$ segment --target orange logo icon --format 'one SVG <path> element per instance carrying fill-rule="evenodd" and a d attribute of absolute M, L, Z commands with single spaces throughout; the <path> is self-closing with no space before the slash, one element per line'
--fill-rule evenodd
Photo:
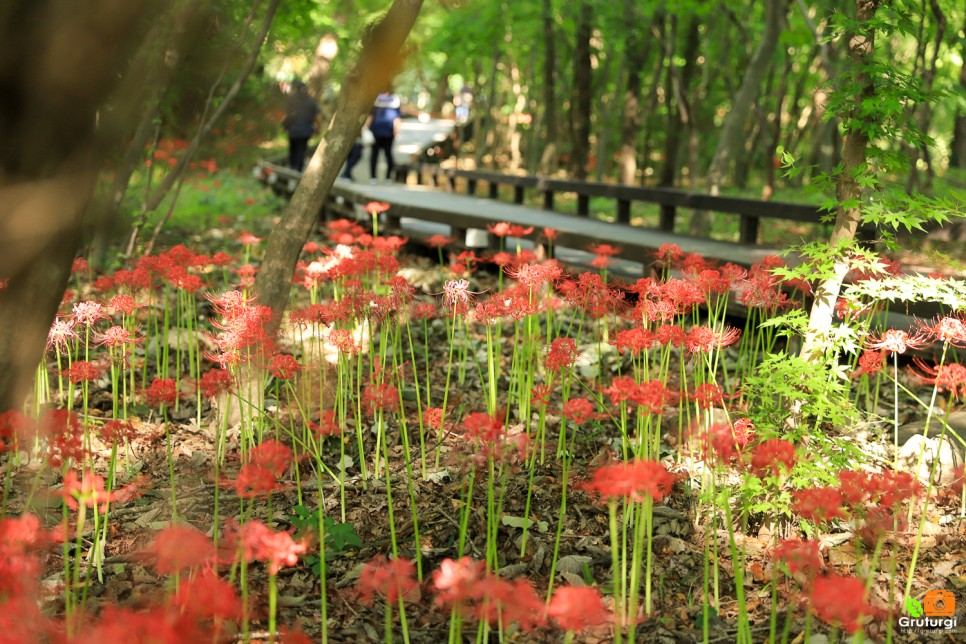
<path fill-rule="evenodd" d="M 951 591 L 943 590 L 929 590 L 925 595 L 922 602 L 923 610 L 926 617 L 953 617 L 955 614 L 955 608 L 956 600 L 955 596 Z"/>

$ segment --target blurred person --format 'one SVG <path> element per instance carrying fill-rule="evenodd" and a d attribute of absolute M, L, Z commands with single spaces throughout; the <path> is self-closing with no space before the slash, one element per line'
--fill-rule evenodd
<path fill-rule="evenodd" d="M 300 80 L 294 80 L 289 93 L 286 106 L 286 115 L 282 123 L 288 134 L 289 140 L 289 167 L 299 172 L 303 170 L 305 157 L 309 139 L 318 132 L 318 121 L 320 113 L 320 109 L 314 98 L 308 94 L 305 84 Z"/>
<path fill-rule="evenodd" d="M 385 153 L 387 167 L 386 174 L 386 181 L 390 183 L 393 176 L 394 166 L 392 151 L 394 140 L 397 135 L 401 119 L 401 102 L 398 96 L 389 91 L 378 95 L 366 125 L 374 138 L 370 159 L 370 182 L 374 184 L 377 180 L 377 165 L 380 150 Z"/>

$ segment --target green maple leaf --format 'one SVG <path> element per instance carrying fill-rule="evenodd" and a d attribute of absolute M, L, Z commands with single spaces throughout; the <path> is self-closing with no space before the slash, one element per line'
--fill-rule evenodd
<path fill-rule="evenodd" d="M 912 617 L 917 618 L 921 617 L 923 615 L 924 611 L 922 604 L 916 599 L 912 597 L 908 597 L 905 602 L 905 606 L 907 611 Z"/>

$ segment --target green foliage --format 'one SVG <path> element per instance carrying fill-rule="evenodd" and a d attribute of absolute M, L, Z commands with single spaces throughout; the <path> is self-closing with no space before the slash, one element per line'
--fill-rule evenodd
<path fill-rule="evenodd" d="M 330 561 L 344 554 L 348 551 L 361 548 L 363 544 L 351 523 L 336 522 L 331 516 L 324 516 L 323 520 L 325 535 L 325 553 L 326 561 Z M 320 508 L 310 510 L 302 505 L 298 505 L 293 508 L 293 513 L 288 516 L 289 520 L 299 536 L 318 533 Z M 322 564 L 317 554 L 305 555 L 304 561 L 309 565 L 316 576 L 321 576 Z"/>

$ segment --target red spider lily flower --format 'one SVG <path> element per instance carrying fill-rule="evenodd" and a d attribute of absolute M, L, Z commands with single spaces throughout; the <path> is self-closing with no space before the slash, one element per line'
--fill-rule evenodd
<path fill-rule="evenodd" d="M 694 284 L 699 291 L 707 298 L 713 295 L 721 295 L 729 291 L 733 282 L 719 270 L 713 269 L 706 269 L 699 272 L 691 272 L 685 275 L 686 279 Z"/>
<path fill-rule="evenodd" d="M 708 429 L 711 449 L 721 462 L 732 463 L 745 453 L 746 448 L 754 438 L 754 424 L 748 419 L 738 419 L 733 425 L 723 424 L 713 424 Z"/>
<path fill-rule="evenodd" d="M 673 401 L 674 395 L 663 382 L 656 380 L 638 383 L 631 376 L 621 376 L 613 379 L 610 386 L 601 391 L 610 397 L 611 403 L 616 405 L 624 402 L 628 402 L 649 413 L 656 414 L 662 414 L 665 407 Z"/>
<path fill-rule="evenodd" d="M 642 351 L 646 351 L 652 348 L 657 344 L 658 340 L 656 335 L 648 329 L 639 327 L 631 329 L 627 329 L 619 331 L 611 342 L 617 349 L 621 353 L 628 349 L 633 355 L 639 355 Z"/>
<path fill-rule="evenodd" d="M 388 383 L 374 383 L 367 385 L 363 393 L 363 401 L 371 414 L 378 410 L 387 411 L 391 411 L 395 409 L 399 406 L 399 394 L 396 387 Z"/>
<path fill-rule="evenodd" d="M 95 342 L 98 346 L 105 346 L 110 349 L 114 349 L 131 345 L 140 344 L 141 338 L 135 335 L 137 331 L 132 332 L 124 327 L 114 325 L 102 334 L 95 334 L 94 338 Z"/>
<path fill-rule="evenodd" d="M 96 430 L 102 440 L 109 445 L 116 443 L 127 441 L 132 441 L 137 435 L 137 431 L 132 422 L 118 419 L 113 419 L 106 422 Z"/>
<path fill-rule="evenodd" d="M 154 568 L 158 574 L 166 576 L 185 571 L 189 569 L 209 564 L 214 561 L 215 553 L 212 541 L 200 531 L 188 525 L 172 525 L 157 533 L 144 553 L 155 559 Z"/>
<path fill-rule="evenodd" d="M 222 251 L 218 251 L 210 259 L 212 265 L 220 267 L 226 266 L 233 261 L 232 257 L 228 254 Z"/>
<path fill-rule="evenodd" d="M 373 201 L 366 204 L 365 209 L 367 213 L 374 216 L 386 211 L 390 209 L 390 203 L 378 202 Z"/>
<path fill-rule="evenodd" d="M 478 585 L 485 576 L 485 562 L 475 561 L 468 557 L 463 557 L 458 560 L 444 559 L 437 570 L 432 573 L 433 585 L 436 592 L 435 602 L 437 606 L 464 606 L 478 597 Z"/>
<path fill-rule="evenodd" d="M 688 334 L 679 326 L 671 324 L 662 324 L 655 332 L 659 343 L 665 346 L 683 347 L 688 340 Z"/>
<path fill-rule="evenodd" d="M 77 384 L 85 382 L 93 382 L 102 376 L 104 372 L 104 367 L 88 361 L 79 360 L 75 362 L 66 370 L 66 374 L 71 383 Z"/>
<path fill-rule="evenodd" d="M 548 227 L 542 228 L 543 235 L 548 241 L 552 241 L 556 240 L 559 235 L 559 231 L 555 229 Z"/>
<path fill-rule="evenodd" d="M 844 503 L 841 492 L 836 488 L 821 487 L 812 489 L 794 490 L 793 495 L 793 511 L 810 521 L 817 523 L 827 522 L 835 518 L 844 518 L 842 507 Z"/>
<path fill-rule="evenodd" d="M 257 237 L 251 233 L 247 231 L 242 231 L 237 240 L 241 245 L 249 246 L 257 244 L 261 242 L 262 238 Z"/>
<path fill-rule="evenodd" d="M 275 354 L 270 363 L 269 368 L 273 376 L 281 380 L 291 380 L 302 368 L 294 356 L 287 354 Z"/>
<path fill-rule="evenodd" d="M 62 489 L 56 494 L 63 497 L 66 504 L 71 510 L 77 510 L 82 503 L 85 507 L 94 507 L 100 505 L 99 511 L 103 513 L 107 509 L 105 504 L 114 499 L 114 494 L 106 491 L 104 478 L 88 470 L 84 471 L 82 478 L 79 478 L 75 470 L 69 470 L 64 478 Z"/>
<path fill-rule="evenodd" d="M 682 259 L 684 254 L 678 245 L 670 243 L 663 243 L 655 253 L 656 263 L 665 268 L 670 267 L 676 264 Z"/>
<path fill-rule="evenodd" d="M 555 283 L 561 278 L 563 272 L 561 267 L 554 263 L 522 263 L 507 271 L 508 275 L 522 284 L 530 288 L 536 288 L 548 283 Z"/>
<path fill-rule="evenodd" d="M 229 370 L 220 368 L 214 368 L 204 373 L 200 380 L 200 388 L 204 397 L 209 398 L 214 398 L 223 393 L 226 393 L 232 390 L 235 384 L 234 376 Z"/>
<path fill-rule="evenodd" d="M 250 450 L 248 455 L 250 464 L 256 465 L 264 468 L 270 471 L 274 476 L 279 477 L 283 475 L 288 469 L 291 464 L 293 456 L 292 451 L 288 446 L 274 439 L 268 439 Z"/>
<path fill-rule="evenodd" d="M 487 226 L 487 230 L 491 233 L 500 238 L 509 236 L 520 237 L 533 233 L 534 227 L 525 227 L 521 225 L 510 224 L 509 222 L 498 222 Z"/>
<path fill-rule="evenodd" d="M 583 485 L 584 489 L 596 493 L 609 500 L 628 498 L 638 503 L 648 497 L 658 502 L 670 493 L 677 477 L 669 472 L 659 462 L 648 460 L 636 460 L 631 462 L 622 462 L 603 466 L 595 470 L 590 481 Z"/>
<path fill-rule="evenodd" d="M 289 532 L 275 532 L 260 522 L 254 520 L 248 522 L 237 529 L 237 535 L 243 555 L 247 561 L 260 561 L 268 565 L 268 573 L 275 576 L 282 567 L 293 566 L 298 562 L 298 557 L 307 551 L 308 544 L 303 541 L 295 541 Z"/>
<path fill-rule="evenodd" d="M 876 615 L 877 611 L 865 601 L 865 583 L 856 577 L 845 577 L 834 574 L 815 578 L 812 583 L 809 599 L 812 610 L 821 620 L 831 625 L 843 628 L 850 633 L 858 632 L 866 618 Z"/>
<path fill-rule="evenodd" d="M 89 327 L 93 326 L 97 321 L 107 318 L 103 305 L 95 301 L 87 301 L 77 303 L 73 305 L 73 319 L 75 323 Z"/>
<path fill-rule="evenodd" d="M 580 353 L 577 348 L 575 340 L 571 338 L 558 338 L 551 342 L 547 353 L 545 365 L 548 371 L 554 372 L 558 372 L 563 369 L 571 369 Z"/>
<path fill-rule="evenodd" d="M 355 355 L 361 351 L 361 345 L 355 341 L 350 330 L 346 329 L 333 329 L 328 336 L 328 342 L 335 346 L 340 353 L 348 355 Z"/>
<path fill-rule="evenodd" d="M 155 378 L 150 385 L 145 391 L 145 396 L 146 400 L 149 405 L 165 405 L 169 406 L 174 405 L 178 397 L 177 385 L 174 379 L 166 378 L 168 379 Z"/>
<path fill-rule="evenodd" d="M 624 296 L 623 292 L 608 285 L 598 273 L 590 272 L 580 273 L 576 281 L 560 283 L 559 289 L 569 303 L 581 309 L 592 319 L 599 319 L 617 310 L 623 303 Z"/>
<path fill-rule="evenodd" d="M 236 620 L 242 617 L 242 604 L 233 585 L 218 577 L 214 571 L 207 571 L 190 579 L 181 581 L 179 587 L 172 600 L 173 605 L 179 607 L 184 615 L 194 620 L 201 621 L 212 619 Z"/>
<path fill-rule="evenodd" d="M 903 354 L 908 349 L 920 349 L 927 345 L 927 338 L 921 334 L 917 334 L 911 335 L 902 330 L 896 329 L 889 329 L 878 336 L 872 336 L 866 344 L 871 349 L 875 349 L 885 351 L 887 355 L 892 353 Z"/>
<path fill-rule="evenodd" d="M 547 609 L 548 616 L 562 629 L 569 631 L 579 631 L 608 623 L 612 618 L 612 614 L 605 608 L 600 594 L 595 588 L 583 586 L 563 586 L 556 589 Z"/>
<path fill-rule="evenodd" d="M 576 424 L 582 424 L 591 420 L 596 420 L 599 416 L 596 411 L 596 405 L 592 403 L 586 398 L 574 398 L 564 402 L 562 413 L 567 419 Z"/>
<path fill-rule="evenodd" d="M 800 573 L 809 579 L 816 577 L 821 571 L 823 567 L 823 560 L 819 550 L 819 545 L 817 541 L 803 541 L 799 539 L 788 539 L 779 543 L 772 553 L 772 559 L 777 562 L 784 563 L 790 574 L 795 575 Z"/>
<path fill-rule="evenodd" d="M 686 346 L 689 353 L 702 353 L 729 346 L 737 341 L 741 333 L 739 329 L 729 327 L 728 329 L 721 331 L 715 331 L 705 326 L 699 326 L 691 328 L 687 335 Z"/>
<path fill-rule="evenodd" d="M 66 350 L 70 343 L 77 339 L 78 335 L 74 328 L 75 320 L 72 318 L 62 318 L 58 317 L 53 322 L 48 332 L 47 349 L 54 348 L 58 350 Z"/>
<path fill-rule="evenodd" d="M 937 320 L 930 325 L 920 322 L 920 328 L 923 333 L 946 345 L 950 345 L 961 348 L 966 347 L 966 319 L 956 316 L 946 316 Z"/>
<path fill-rule="evenodd" d="M 20 410 L 14 409 L 3 412 L 0 412 L 0 453 L 7 451 L 10 447 L 16 445 L 19 441 L 21 437 L 26 437 L 27 430 L 31 423 L 29 418 Z"/>
<path fill-rule="evenodd" d="M 393 605 L 401 599 L 405 601 L 415 601 L 419 599 L 419 584 L 415 577 L 416 569 L 412 561 L 402 558 L 387 559 L 384 555 L 378 555 L 363 566 L 358 582 L 358 587 L 362 602 L 367 605 L 371 605 L 375 595 L 382 597 L 388 605 Z"/>
<path fill-rule="evenodd" d="M 337 422 L 336 415 L 333 410 L 321 411 L 319 423 L 309 422 L 309 428 L 318 439 L 326 436 L 336 436 L 344 433 L 344 427 Z"/>
<path fill-rule="evenodd" d="M 188 273 L 187 269 L 181 266 L 174 266 L 168 272 L 165 277 L 168 282 L 177 289 L 192 294 L 204 287 L 204 283 L 199 276 L 192 273 Z"/>
<path fill-rule="evenodd" d="M 85 456 L 86 452 L 82 439 L 82 433 L 76 415 L 67 410 L 51 410 L 44 413 L 39 422 L 39 434 L 47 439 L 48 445 L 47 461 L 53 467 L 58 468 L 66 462 L 82 460 Z"/>
<path fill-rule="evenodd" d="M 695 390 L 691 396 L 691 400 L 697 404 L 700 409 L 706 410 L 715 406 L 722 407 L 724 403 L 723 398 L 723 393 L 720 387 L 714 383 L 701 383 Z"/>
<path fill-rule="evenodd" d="M 512 264 L 514 257 L 511 253 L 504 251 L 494 253 L 490 258 L 490 261 L 497 266 L 504 268 Z"/>
<path fill-rule="evenodd" d="M 282 488 L 275 473 L 263 465 L 251 463 L 247 463 L 241 467 L 234 481 L 228 480 L 227 485 L 234 490 L 237 496 L 242 499 L 251 499 L 269 496 Z"/>
<path fill-rule="evenodd" d="M 81 257 L 77 257 L 72 261 L 71 272 L 74 273 L 78 273 L 83 272 L 88 270 L 89 266 L 88 262 L 85 258 Z"/>
<path fill-rule="evenodd" d="M 442 234 L 434 234 L 427 239 L 426 242 L 431 248 L 441 248 L 453 243 L 455 239 Z"/>
<path fill-rule="evenodd" d="M 503 623 L 515 623 L 524 633 L 543 626 L 546 622 L 546 605 L 537 595 L 533 587 L 527 580 L 519 579 L 508 581 L 494 574 L 489 574 L 479 584 L 479 598 L 475 607 L 475 615 L 478 620 L 492 624 Z"/>
<path fill-rule="evenodd" d="M 610 266 L 613 262 L 608 256 L 598 255 L 590 262 L 590 266 L 598 270 L 603 270 Z"/>
<path fill-rule="evenodd" d="M 474 293 L 469 290 L 469 280 L 461 279 L 447 281 L 444 285 L 443 295 L 446 306 L 450 307 L 454 315 L 465 314 L 469 308 L 470 298 Z"/>
<path fill-rule="evenodd" d="M 857 367 L 851 374 L 851 378 L 858 378 L 865 375 L 870 376 L 879 373 L 884 367 L 885 352 L 879 351 L 863 351 L 858 360 Z"/>
<path fill-rule="evenodd" d="M 933 385 L 940 391 L 948 391 L 953 398 L 966 398 L 966 367 L 957 363 L 943 364 L 930 367 L 918 358 L 913 358 L 913 362 L 923 373 L 911 370 L 913 377 L 925 384 Z"/>
<path fill-rule="evenodd" d="M 117 314 L 132 315 L 134 311 L 141 307 L 132 296 L 124 294 L 118 294 L 111 298 L 108 304 L 108 308 L 112 310 Z"/>
<path fill-rule="evenodd" d="M 533 386 L 530 391 L 531 397 L 531 404 L 537 407 L 545 407 L 549 405 L 549 398 L 552 394 L 554 389 L 552 384 L 542 384 Z"/>
<path fill-rule="evenodd" d="M 893 508 L 911 499 L 921 493 L 922 486 L 915 476 L 908 472 L 885 471 L 874 475 L 870 478 L 870 484 L 873 489 L 870 500 L 886 508 Z"/>
<path fill-rule="evenodd" d="M 780 476 L 789 473 L 797 461 L 796 449 L 792 443 L 776 438 L 771 438 L 757 445 L 753 450 L 751 462 L 751 469 L 758 477 L 763 477 L 769 473 L 774 476 Z"/>
<path fill-rule="evenodd" d="M 443 408 L 426 408 L 423 413 L 423 420 L 425 427 L 439 431 L 442 429 L 444 418 Z"/>
<path fill-rule="evenodd" d="M 588 249 L 592 253 L 599 256 L 607 257 L 611 257 L 618 254 L 622 251 L 621 247 L 609 245 L 609 244 L 602 243 L 600 244 L 591 244 Z"/>

